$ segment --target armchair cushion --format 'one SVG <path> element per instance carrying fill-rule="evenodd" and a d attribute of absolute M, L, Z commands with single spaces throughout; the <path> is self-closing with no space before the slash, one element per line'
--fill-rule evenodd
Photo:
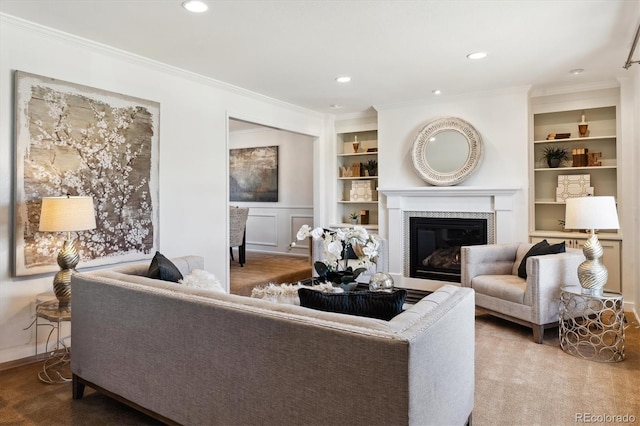
<path fill-rule="evenodd" d="M 557 243 L 559 244 L 549 245 L 546 239 L 536 244 L 527 252 L 519 265 L 517 274 L 520 278 L 527 279 L 526 265 L 527 259 L 532 256 L 563 253 L 566 252 L 565 242 Z"/>
<path fill-rule="evenodd" d="M 526 280 L 514 275 L 482 275 L 474 278 L 473 283 L 473 288 L 477 293 L 521 304 L 525 304 L 525 292 L 527 285 Z"/>

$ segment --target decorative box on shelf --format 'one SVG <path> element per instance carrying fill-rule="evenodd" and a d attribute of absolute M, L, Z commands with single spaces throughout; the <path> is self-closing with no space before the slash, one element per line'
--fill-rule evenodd
<path fill-rule="evenodd" d="M 369 202 L 373 200 L 373 193 L 370 181 L 364 180 L 366 181 L 352 181 L 352 187 L 350 191 L 350 201 L 358 201 Z"/>
<path fill-rule="evenodd" d="M 567 198 L 580 197 L 594 195 L 594 188 L 590 186 L 590 174 L 582 174 L 578 175 L 558 175 L 558 185 L 556 189 L 556 202 L 565 202 Z"/>

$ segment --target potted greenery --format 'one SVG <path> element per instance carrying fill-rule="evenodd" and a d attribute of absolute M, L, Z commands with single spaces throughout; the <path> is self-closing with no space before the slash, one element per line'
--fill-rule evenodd
<path fill-rule="evenodd" d="M 368 176 L 376 176 L 377 174 L 377 168 L 378 164 L 376 160 L 369 160 L 368 162 L 363 164 L 364 169 L 368 172 Z"/>
<path fill-rule="evenodd" d="M 562 161 L 568 159 L 568 151 L 566 148 L 562 147 L 549 146 L 544 149 L 542 158 L 546 160 L 549 167 L 554 168 L 558 167 Z"/>
<path fill-rule="evenodd" d="M 350 216 L 352 224 L 354 224 L 354 225 L 358 223 L 358 219 L 359 215 L 357 212 L 353 212 L 348 216 Z"/>

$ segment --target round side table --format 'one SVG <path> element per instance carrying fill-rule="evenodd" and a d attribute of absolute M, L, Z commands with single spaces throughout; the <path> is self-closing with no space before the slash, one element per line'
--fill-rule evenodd
<path fill-rule="evenodd" d="M 625 356 L 624 350 L 625 346 L 623 299 L 622 294 L 615 292 L 605 291 L 601 294 L 591 294 L 583 293 L 582 287 L 562 287 L 559 308 L 559 335 L 561 348 L 567 353 L 585 359 L 602 362 L 618 362 L 624 360 Z"/>
<path fill-rule="evenodd" d="M 68 371 L 70 364 L 70 349 L 60 338 L 61 323 L 65 321 L 71 321 L 71 306 L 65 306 L 63 307 L 59 306 L 58 299 L 53 300 L 41 303 L 36 306 L 36 353 L 37 351 L 37 333 L 39 326 L 44 325 L 40 323 L 40 319 L 47 320 L 52 328 L 49 333 L 45 350 L 47 354 L 42 369 L 38 374 L 38 378 L 43 382 L 51 384 L 56 383 L 62 383 L 72 381 Z M 55 329 L 56 333 L 56 341 L 54 347 L 50 350 L 49 345 L 49 341 Z"/>

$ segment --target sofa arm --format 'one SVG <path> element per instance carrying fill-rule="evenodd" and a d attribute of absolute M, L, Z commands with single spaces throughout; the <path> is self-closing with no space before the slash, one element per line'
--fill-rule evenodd
<path fill-rule="evenodd" d="M 481 275 L 511 275 L 513 266 L 520 243 L 513 243 L 511 244 L 501 244 L 483 245 L 465 246 L 461 247 L 461 285 L 465 287 L 471 287 L 471 282 L 474 277 Z"/>
<path fill-rule="evenodd" d="M 579 265 L 586 259 L 580 249 L 567 249 L 566 253 L 561 253 L 550 255 L 533 256 L 527 259 L 527 286 L 525 292 L 525 303 L 529 300 L 531 301 L 533 322 L 537 324 L 545 324 L 557 320 L 560 289 L 565 286 L 579 286 L 577 271 Z"/>

